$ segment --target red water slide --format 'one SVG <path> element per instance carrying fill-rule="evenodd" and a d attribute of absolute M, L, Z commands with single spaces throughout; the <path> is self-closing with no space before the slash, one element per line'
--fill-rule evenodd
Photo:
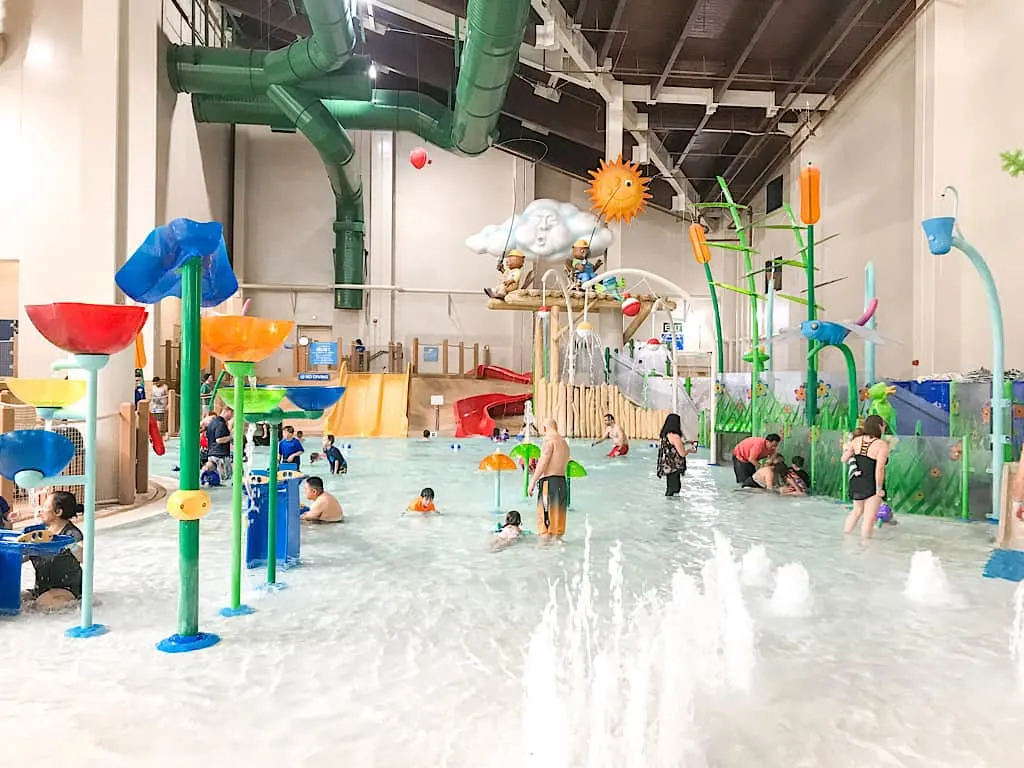
<path fill-rule="evenodd" d="M 456 424 L 455 437 L 485 436 L 490 437 L 495 427 L 494 417 L 521 415 L 525 410 L 525 403 L 533 398 L 531 393 L 517 395 L 495 394 L 478 395 L 456 401 L 453 406 Z"/>
<path fill-rule="evenodd" d="M 518 373 L 500 366 L 477 365 L 476 378 L 501 380 L 524 384 L 528 384 L 532 382 L 532 376 L 529 372 L 525 373 Z"/>

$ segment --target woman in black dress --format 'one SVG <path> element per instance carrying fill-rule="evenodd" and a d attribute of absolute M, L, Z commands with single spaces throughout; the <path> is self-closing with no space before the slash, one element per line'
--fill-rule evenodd
<path fill-rule="evenodd" d="M 52 534 L 73 537 L 75 543 L 53 556 L 33 556 L 29 558 L 35 570 L 35 587 L 23 596 L 24 600 L 35 601 L 40 608 L 47 610 L 61 607 L 80 599 L 82 591 L 81 546 L 84 534 L 70 521 L 83 511 L 82 505 L 77 502 L 73 494 L 65 491 L 58 491 L 49 495 L 40 512 L 40 519 Z"/>
<path fill-rule="evenodd" d="M 681 421 L 678 414 L 669 414 L 666 418 L 660 433 L 660 443 L 657 461 L 657 476 L 666 478 L 666 497 L 677 496 L 681 489 L 681 478 L 687 467 L 686 456 L 689 451 L 683 440 Z"/>

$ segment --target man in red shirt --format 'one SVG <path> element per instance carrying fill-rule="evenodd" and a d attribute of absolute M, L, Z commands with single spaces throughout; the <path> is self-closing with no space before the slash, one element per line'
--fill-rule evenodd
<path fill-rule="evenodd" d="M 742 487 L 757 487 L 752 478 L 757 469 L 758 463 L 775 452 L 781 440 L 780 436 L 775 433 L 770 433 L 763 437 L 750 436 L 741 441 L 733 450 L 733 463 L 736 480 Z"/>

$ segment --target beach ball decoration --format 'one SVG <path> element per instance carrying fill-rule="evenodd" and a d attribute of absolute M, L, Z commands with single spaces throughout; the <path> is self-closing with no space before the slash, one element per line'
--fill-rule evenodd
<path fill-rule="evenodd" d="M 651 349 L 656 349 L 661 346 L 661 340 L 653 337 L 647 340 L 647 347 Z"/>
<path fill-rule="evenodd" d="M 589 321 L 585 320 L 579 322 L 576 329 L 577 337 L 584 338 L 591 336 L 594 332 L 594 327 Z"/>
<path fill-rule="evenodd" d="M 641 308 L 641 304 L 639 300 L 627 294 L 622 303 L 621 308 L 622 313 L 627 317 L 634 317 L 640 313 Z"/>
<path fill-rule="evenodd" d="M 427 150 L 422 147 L 417 147 L 410 152 L 409 159 L 410 163 L 415 169 L 420 170 L 432 162 L 428 156 Z"/>
<path fill-rule="evenodd" d="M 546 305 L 543 305 L 537 309 L 537 315 L 540 319 L 545 320 L 549 318 L 550 312 L 550 307 Z"/>

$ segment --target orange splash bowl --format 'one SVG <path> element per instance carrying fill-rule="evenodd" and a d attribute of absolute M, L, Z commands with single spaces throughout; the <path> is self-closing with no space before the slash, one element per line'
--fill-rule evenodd
<path fill-rule="evenodd" d="M 116 354 L 132 344 L 145 323 L 148 313 L 144 306 L 115 305 L 60 302 L 44 305 L 26 305 L 25 311 L 34 326 L 53 345 L 71 354 Z"/>
<path fill-rule="evenodd" d="M 259 362 L 267 358 L 282 345 L 295 326 L 292 321 L 274 320 L 237 315 L 203 317 L 201 322 L 202 346 L 208 353 L 225 362 Z"/>

